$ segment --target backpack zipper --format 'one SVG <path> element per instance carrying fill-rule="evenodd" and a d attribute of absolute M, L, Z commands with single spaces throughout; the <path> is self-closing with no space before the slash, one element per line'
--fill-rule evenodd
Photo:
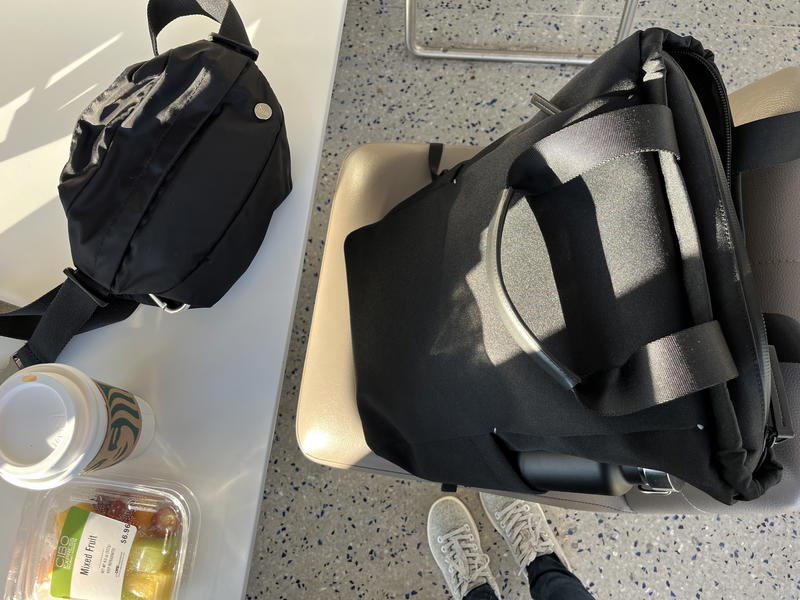
<path fill-rule="evenodd" d="M 668 50 L 669 54 L 679 54 L 693 58 L 709 72 L 714 82 L 723 112 L 725 144 L 724 160 L 723 165 L 725 173 L 729 186 L 731 182 L 732 160 L 732 115 L 728 98 L 723 80 L 716 65 L 704 57 L 693 51 L 685 49 Z"/>
<path fill-rule="evenodd" d="M 711 76 L 715 86 L 719 103 L 722 109 L 724 131 L 724 157 L 721 157 L 724 171 L 728 185 L 728 189 L 732 191 L 732 152 L 733 140 L 732 128 L 733 122 L 731 109 L 725 86 L 716 64 L 694 51 L 686 49 L 674 49 L 667 52 L 673 55 L 680 55 L 690 57 L 703 66 Z M 757 472 L 762 466 L 771 447 L 775 445 L 777 435 L 767 424 L 765 428 L 764 443 L 758 464 L 753 473 Z M 766 325 L 762 311 L 759 319 L 753 323 L 756 342 L 766 343 Z M 769 421 L 769 400 L 765 404 L 765 422 Z M 733 215 L 740 219 L 734 206 L 730 206 Z"/>

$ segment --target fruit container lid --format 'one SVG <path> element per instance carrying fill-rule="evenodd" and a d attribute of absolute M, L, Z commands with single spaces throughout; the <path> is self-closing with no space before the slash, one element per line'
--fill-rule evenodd
<path fill-rule="evenodd" d="M 47 492 L 31 492 L 27 496 L 6 582 L 4 600 L 173 600 L 179 597 L 181 584 L 187 576 L 195 553 L 199 523 L 199 509 L 192 493 L 183 485 L 161 481 L 128 481 L 82 477 Z"/>

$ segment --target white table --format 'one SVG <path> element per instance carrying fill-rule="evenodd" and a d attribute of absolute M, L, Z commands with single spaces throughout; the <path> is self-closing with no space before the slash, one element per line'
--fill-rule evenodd
<path fill-rule="evenodd" d="M 195 491 L 202 511 L 198 554 L 182 598 L 235 598 L 243 595 L 260 508 L 266 462 L 268 458 L 318 170 L 346 0 L 237 0 L 236 4 L 260 54 L 259 62 L 284 107 L 292 154 L 294 191 L 274 215 L 268 237 L 247 273 L 215 308 L 169 315 L 145 306 L 126 322 L 81 336 L 72 342 L 60 359 L 99 378 L 127 388 L 147 399 L 156 411 L 159 435 L 144 456 L 108 470 L 116 476 L 147 475 L 179 481 Z M 70 264 L 65 220 L 57 198 L 56 183 L 69 149 L 69 137 L 79 111 L 127 65 L 151 57 L 145 18 L 145 1 L 41 0 L 8 3 L 0 23 L 0 278 L 0 299 L 25 304 L 61 281 L 61 270 Z M 24 494 L 0 482 L 0 573 L 4 582 Z M 190 17 L 171 24 L 159 39 L 161 49 L 208 36 L 216 24 L 202 17 Z M 0 355 L 7 356 L 20 345 L 18 341 L 0 338 Z"/>

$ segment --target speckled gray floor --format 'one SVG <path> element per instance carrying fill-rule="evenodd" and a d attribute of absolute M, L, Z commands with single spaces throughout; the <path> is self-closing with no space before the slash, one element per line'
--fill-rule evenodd
<path fill-rule="evenodd" d="M 426 547 L 425 519 L 429 505 L 442 494 L 435 485 L 333 470 L 310 463 L 299 454 L 294 437 L 294 412 L 332 193 L 340 163 L 350 149 L 365 142 L 394 140 L 486 144 L 528 117 L 530 93 L 552 94 L 576 72 L 574 68 L 413 59 L 403 47 L 403 0 L 350 0 L 329 120 L 316 206 L 308 237 L 307 253 L 280 409 L 247 597 L 280 600 L 343 598 L 445 600 L 447 592 Z M 713 600 L 800 599 L 800 519 L 797 514 L 762 518 L 604 515 L 545 508 L 578 574 L 598 599 L 672 598 Z M 784 66 L 800 63 L 800 1 L 641 0 L 639 26 L 659 25 L 696 36 L 717 54 L 726 82 L 734 89 Z M 558 47 L 557 29 L 576 35 L 587 50 L 609 45 L 610 16 L 619 13 L 620 1 L 538 0 L 420 0 L 420 36 L 427 42 L 526 45 L 535 36 L 539 49 Z M 498 535 L 483 521 L 483 539 L 506 600 L 528 597 Z M 462 490 L 459 494 L 482 522 L 476 495 Z M 470 20 L 458 7 L 476 16 Z"/>

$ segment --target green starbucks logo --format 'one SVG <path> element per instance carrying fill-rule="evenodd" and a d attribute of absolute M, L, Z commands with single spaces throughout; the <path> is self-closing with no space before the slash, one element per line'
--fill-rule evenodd
<path fill-rule="evenodd" d="M 138 404 L 134 396 L 127 391 L 99 382 L 95 382 L 104 396 L 108 412 L 108 430 L 100 451 L 93 461 L 83 471 L 92 471 L 111 466 L 121 461 L 132 452 L 140 435 L 142 422 Z"/>

